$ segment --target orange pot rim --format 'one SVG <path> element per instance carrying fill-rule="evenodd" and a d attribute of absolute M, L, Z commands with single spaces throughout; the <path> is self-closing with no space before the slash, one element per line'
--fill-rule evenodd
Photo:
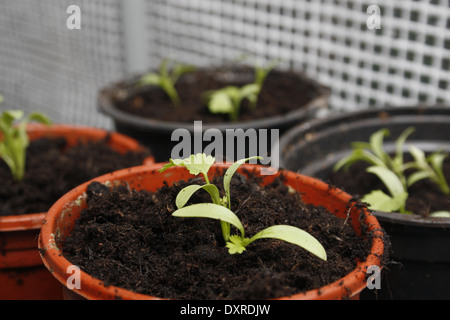
<path fill-rule="evenodd" d="M 55 240 L 57 218 L 63 210 L 67 209 L 69 204 L 75 201 L 84 194 L 88 185 L 93 181 L 104 183 L 108 181 L 119 181 L 127 175 L 138 174 L 142 177 L 149 173 L 153 173 L 162 167 L 164 163 L 157 163 L 150 165 L 145 165 L 116 171 L 97 178 L 83 184 L 66 194 L 61 198 L 50 208 L 40 232 L 38 244 L 44 265 L 52 272 L 55 278 L 65 286 L 70 275 L 66 273 L 68 266 L 74 265 L 64 257 Z M 284 297 L 276 298 L 276 300 L 327 300 L 339 297 L 351 298 L 358 295 L 366 286 L 366 276 L 367 268 L 374 265 L 382 268 L 382 259 L 385 248 L 383 239 L 385 235 L 383 230 L 375 217 L 367 209 L 356 209 L 362 212 L 368 228 L 373 233 L 371 251 L 364 262 L 359 262 L 354 270 L 342 278 L 328 285 L 302 293 Z M 81 289 L 72 289 L 75 293 L 87 299 L 97 300 L 100 292 L 101 299 L 115 299 L 120 298 L 126 300 L 166 300 L 161 298 L 135 292 L 111 285 L 105 286 L 102 280 L 93 277 L 80 269 L 81 281 Z M 351 201 L 352 197 L 340 189 L 332 188 L 327 184 L 317 179 L 281 169 L 277 172 L 292 176 L 301 177 L 302 181 L 311 184 L 325 192 L 331 192 L 347 203 Z M 263 168 L 259 165 L 243 164 L 238 171 L 251 168 Z M 229 164 L 214 164 L 225 169 Z M 168 170 L 184 169 L 177 167 L 173 167 Z"/>
<path fill-rule="evenodd" d="M 144 148 L 138 141 L 121 133 L 93 127 L 79 125 L 63 124 L 55 124 L 48 126 L 36 123 L 31 123 L 27 125 L 27 133 L 32 134 L 67 135 L 81 132 L 84 137 L 105 137 L 109 134 L 115 138 L 115 144 L 122 146 L 130 150 L 138 150 Z M 0 216 L 0 232 L 27 230 L 39 229 L 44 221 L 47 212 L 43 212 L 39 213 L 34 213 L 19 215 L 14 215 Z M 149 165 L 154 163 L 154 157 L 149 155 L 143 162 L 144 165 Z"/>

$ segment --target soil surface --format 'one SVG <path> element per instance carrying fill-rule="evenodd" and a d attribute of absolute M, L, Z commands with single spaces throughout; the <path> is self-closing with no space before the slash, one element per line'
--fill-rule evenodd
<path fill-rule="evenodd" d="M 224 243 L 219 222 L 212 219 L 190 218 L 179 218 L 171 216 L 175 209 L 175 197 L 186 184 L 203 184 L 203 180 L 180 181 L 171 186 L 164 186 L 154 193 L 132 190 L 122 187 L 111 190 L 98 183 L 92 183 L 88 189 L 87 208 L 83 210 L 72 233 L 62 245 L 64 257 L 89 274 L 104 281 L 108 285 L 114 285 L 137 292 L 164 298 L 183 299 L 265 299 L 286 296 L 316 288 L 334 282 L 355 269 L 357 260 L 364 260 L 370 250 L 371 236 L 364 240 L 356 236 L 349 222 L 335 217 L 323 208 L 307 205 L 302 202 L 300 193 L 292 192 L 278 179 L 268 186 L 261 187 L 257 178 L 246 178 L 236 173 L 232 181 L 232 209 L 242 221 L 248 237 L 267 227 L 279 224 L 287 224 L 299 227 L 315 236 L 325 247 L 329 261 L 323 261 L 295 245 L 272 239 L 261 239 L 250 244 L 242 254 L 230 255 Z M 190 203 L 211 202 L 209 195 L 201 189 L 192 199 Z M 221 178 L 216 178 L 211 182 L 221 187 Z M 232 234 L 236 231 L 232 226 Z"/>
<path fill-rule="evenodd" d="M 362 197 L 373 190 L 383 190 L 386 194 L 390 194 L 383 184 L 377 176 L 366 172 L 368 164 L 360 161 L 355 163 L 347 170 L 341 170 L 330 174 L 329 182 L 338 187 L 355 196 Z M 441 210 L 450 211 L 450 197 L 441 192 L 437 185 L 428 179 L 424 179 L 414 184 L 408 189 L 409 195 L 406 205 L 406 209 L 422 216 L 427 217 L 430 213 Z M 450 182 L 450 156 L 444 162 L 444 174 L 446 181 Z"/>
<path fill-rule="evenodd" d="M 0 215 L 14 215 L 45 212 L 63 195 L 75 187 L 91 179 L 112 171 L 142 164 L 145 157 L 150 155 L 147 150 L 140 152 L 129 152 L 125 154 L 121 154 L 111 149 L 107 144 L 107 138 L 101 141 L 78 145 L 70 148 L 66 148 L 66 142 L 64 138 L 43 138 L 31 142 L 27 150 L 26 171 L 24 179 L 19 182 L 14 180 L 9 169 L 5 163 L 0 159 Z"/>
<path fill-rule="evenodd" d="M 176 84 L 176 88 L 181 100 L 182 106 L 175 107 L 165 92 L 158 87 L 152 86 L 146 87 L 141 90 L 136 90 L 136 86 L 129 86 L 115 93 L 116 97 L 114 103 L 121 111 L 148 118 L 172 122 L 192 122 L 196 120 L 201 120 L 207 123 L 229 122 L 228 115 L 210 113 L 206 104 L 204 96 L 205 92 L 222 88 L 229 85 L 240 86 L 254 82 L 254 69 L 240 68 L 233 69 L 215 68 L 210 69 L 199 69 L 193 73 L 182 76 Z M 267 77 L 259 96 L 256 108 L 251 108 L 246 100 L 242 104 L 239 121 L 246 121 L 286 114 L 288 112 L 298 109 L 318 96 L 319 90 L 317 85 L 307 81 L 298 75 L 290 72 L 283 73 L 273 70 Z"/>

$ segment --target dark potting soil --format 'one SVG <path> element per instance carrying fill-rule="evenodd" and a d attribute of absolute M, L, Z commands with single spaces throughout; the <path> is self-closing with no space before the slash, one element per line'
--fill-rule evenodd
<path fill-rule="evenodd" d="M 219 222 L 212 219 L 190 218 L 179 218 L 171 216 L 175 209 L 175 197 L 182 188 L 188 184 L 205 182 L 199 180 L 181 181 L 170 187 L 164 186 L 154 193 L 143 191 L 131 191 L 124 187 L 111 190 L 98 183 L 92 183 L 88 189 L 87 208 L 83 210 L 71 234 L 62 244 L 63 254 L 69 261 L 96 278 L 103 280 L 106 285 L 113 285 L 144 294 L 171 299 L 265 299 L 286 296 L 316 288 L 332 283 L 355 269 L 357 260 L 364 260 L 370 250 L 371 235 L 364 241 L 356 235 L 349 222 L 335 217 L 323 208 L 304 204 L 299 193 L 293 193 L 278 179 L 268 186 L 260 187 L 257 178 L 246 178 L 236 174 L 232 182 L 232 210 L 240 217 L 248 237 L 271 225 L 287 224 L 299 227 L 315 236 L 326 249 L 329 261 L 323 261 L 295 245 L 272 239 L 261 239 L 250 244 L 242 254 L 230 255 L 224 243 Z M 191 202 L 211 202 L 209 195 L 202 191 L 194 195 Z M 221 177 L 211 181 L 220 187 Z"/>
<path fill-rule="evenodd" d="M 111 149 L 107 144 L 108 137 L 98 142 L 82 143 L 70 148 L 66 148 L 66 140 L 62 138 L 43 138 L 31 142 L 27 150 L 25 178 L 19 182 L 14 180 L 9 169 L 5 163 L 0 159 L 0 215 L 16 215 L 32 213 L 46 212 L 56 200 L 75 187 L 98 176 L 120 169 L 143 164 L 144 159 L 150 155 L 149 151 L 145 150 L 121 154 Z"/>
<path fill-rule="evenodd" d="M 387 189 L 376 175 L 366 172 L 368 164 L 360 161 L 354 164 L 346 170 L 342 170 L 330 173 L 329 182 L 355 196 L 362 197 L 373 190 L 382 190 L 387 194 L 389 194 Z M 441 192 L 437 185 L 428 179 L 413 184 L 408 190 L 409 194 L 406 205 L 406 209 L 422 216 L 427 217 L 430 213 L 441 210 L 450 211 L 450 197 Z M 450 157 L 447 157 L 444 162 L 444 174 L 446 181 L 450 183 Z"/>
<path fill-rule="evenodd" d="M 232 69 L 213 68 L 209 69 L 200 69 L 193 73 L 182 76 L 176 84 L 176 88 L 183 106 L 175 107 L 164 91 L 158 87 L 151 86 L 132 94 L 128 98 L 123 99 L 124 92 L 120 90 L 115 94 L 119 97 L 114 101 L 117 108 L 128 113 L 162 121 L 177 122 L 190 122 L 201 120 L 207 123 L 228 122 L 230 118 L 224 114 L 213 114 L 209 112 L 204 96 L 205 92 L 222 88 L 229 85 L 240 86 L 254 82 L 254 74 L 252 69 Z M 256 108 L 251 108 L 246 100 L 242 104 L 239 121 L 246 121 L 286 114 L 303 106 L 318 96 L 319 92 L 317 85 L 307 81 L 292 73 L 286 73 L 282 76 L 273 70 L 267 77 L 259 96 Z"/>

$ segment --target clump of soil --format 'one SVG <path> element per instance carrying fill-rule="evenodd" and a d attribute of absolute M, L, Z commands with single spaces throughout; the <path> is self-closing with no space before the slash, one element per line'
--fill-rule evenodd
<path fill-rule="evenodd" d="M 232 210 L 240 217 L 248 237 L 271 225 L 286 224 L 299 227 L 315 236 L 326 249 L 329 261 L 323 261 L 295 245 L 272 239 L 258 240 L 249 245 L 242 255 L 230 255 L 224 243 L 219 222 L 212 219 L 190 218 L 177 218 L 170 215 L 176 210 L 175 199 L 179 191 L 188 184 L 202 184 L 201 180 L 180 181 L 171 186 L 165 185 L 156 192 L 130 190 L 126 187 L 118 187 L 112 190 L 99 183 L 93 183 L 88 188 L 87 208 L 83 210 L 70 236 L 61 244 L 64 256 L 72 263 L 94 277 L 102 280 L 108 285 L 113 285 L 144 294 L 173 299 L 265 299 L 286 296 L 316 288 L 334 282 L 355 269 L 357 260 L 365 260 L 370 250 L 371 235 L 364 240 L 356 235 L 349 222 L 334 216 L 321 207 L 307 205 L 302 201 L 300 193 L 292 192 L 278 179 L 268 186 L 260 186 L 258 178 L 252 177 L 246 178 L 236 174 L 232 181 Z M 194 195 L 190 203 L 211 202 L 209 195 L 202 190 Z M 216 178 L 211 182 L 220 187 L 222 178 Z"/>
<path fill-rule="evenodd" d="M 27 150 L 25 178 L 19 182 L 14 180 L 9 169 L 5 163 L 0 159 L 0 215 L 18 215 L 32 213 L 46 212 L 56 200 L 75 187 L 89 180 L 112 171 L 142 164 L 144 159 L 150 155 L 149 151 L 145 150 L 121 154 L 111 149 L 107 143 L 109 137 L 100 141 L 80 144 L 76 146 L 68 148 L 65 138 L 43 138 L 31 142 Z"/>
<path fill-rule="evenodd" d="M 362 161 L 358 161 L 346 170 L 340 170 L 337 172 L 331 172 L 329 182 L 338 187 L 355 196 L 362 197 L 373 190 L 383 190 L 386 194 L 390 194 L 377 175 L 365 172 L 369 165 Z M 441 191 L 438 186 L 429 179 L 425 179 L 413 184 L 408 190 L 409 196 L 406 205 L 406 209 L 419 215 L 426 217 L 433 212 L 442 210 L 446 211 L 450 211 L 450 198 Z M 450 184 L 450 157 L 447 157 L 444 162 L 443 171 L 446 179 Z"/>
<path fill-rule="evenodd" d="M 240 86 L 254 82 L 254 70 L 247 68 L 211 68 L 209 69 L 199 69 L 193 73 L 182 76 L 176 84 L 176 88 L 182 103 L 180 107 L 175 107 L 165 92 L 158 87 L 152 86 L 136 91 L 136 85 L 127 87 L 123 85 L 118 87 L 124 89 L 117 91 L 114 103 L 118 109 L 138 116 L 172 122 L 190 122 L 201 120 L 207 123 L 228 122 L 230 118 L 225 114 L 211 114 L 205 102 L 205 92 L 220 89 L 227 86 Z M 281 75 L 279 71 L 273 70 L 267 77 L 259 96 L 256 108 L 250 107 L 247 101 L 243 101 L 239 121 L 246 121 L 286 114 L 291 111 L 298 109 L 314 99 L 321 93 L 318 86 L 293 73 L 287 72 Z M 128 90 L 128 97 L 123 99 L 122 95 Z"/>

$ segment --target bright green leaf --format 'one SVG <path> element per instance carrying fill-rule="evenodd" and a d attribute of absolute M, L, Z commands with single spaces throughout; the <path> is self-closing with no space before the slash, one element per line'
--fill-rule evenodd
<path fill-rule="evenodd" d="M 222 91 L 219 91 L 212 94 L 210 99 L 209 106 L 209 110 L 213 113 L 232 113 L 234 109 L 233 104 L 233 102 L 231 98 L 226 92 Z"/>
<path fill-rule="evenodd" d="M 244 231 L 244 227 L 239 219 L 232 211 L 227 208 L 223 206 L 211 203 L 203 203 L 199 204 L 195 204 L 176 210 L 172 215 L 176 217 L 190 217 L 209 218 L 219 220 L 230 224 L 236 227 L 241 233 L 243 238 L 245 234 Z"/>
<path fill-rule="evenodd" d="M 226 243 L 226 247 L 229 248 L 229 253 L 232 254 L 237 254 L 235 253 L 241 254 L 246 250 L 246 246 L 250 243 L 248 238 L 242 238 L 236 235 L 233 235 L 229 237 L 229 241 Z"/>
<path fill-rule="evenodd" d="M 203 153 L 199 153 L 193 156 L 192 154 L 189 158 L 183 159 L 169 159 L 169 163 L 165 164 L 159 171 L 160 173 L 166 170 L 171 167 L 178 166 L 182 166 L 189 170 L 190 174 L 197 175 L 202 173 L 209 184 L 209 180 L 207 175 L 210 168 L 215 161 L 215 158 L 209 155 L 201 154 Z"/>
<path fill-rule="evenodd" d="M 403 208 L 407 199 L 408 195 L 406 192 L 395 195 L 397 196 L 392 197 L 386 194 L 380 190 L 375 190 L 370 193 L 366 195 L 362 198 L 362 201 L 370 204 L 369 209 L 376 210 L 388 212 L 394 212 L 399 210 Z"/>
<path fill-rule="evenodd" d="M 427 169 L 428 165 L 426 160 L 425 153 L 421 150 L 418 148 L 414 146 L 410 146 L 409 150 L 414 159 L 414 163 L 417 169 Z"/>
<path fill-rule="evenodd" d="M 406 141 L 409 136 L 415 131 L 415 127 L 409 127 L 405 130 L 404 130 L 396 140 L 396 153 L 394 161 L 395 161 L 398 166 L 404 165 L 403 164 L 403 155 L 404 151 L 403 148 Z"/>
<path fill-rule="evenodd" d="M 343 158 L 337 162 L 334 166 L 333 170 L 336 171 L 340 170 L 343 167 L 347 168 L 352 164 L 358 161 L 363 161 L 375 166 L 384 167 L 382 166 L 386 167 L 385 163 L 380 159 L 373 154 L 366 150 L 359 149 L 355 149 L 351 154 Z"/>
<path fill-rule="evenodd" d="M 210 195 L 212 199 L 214 204 L 220 204 L 221 200 L 218 188 L 214 185 L 212 184 L 207 184 L 203 185 L 191 185 L 184 188 L 179 192 L 176 198 L 176 205 L 179 209 L 185 206 L 194 193 L 201 189 L 203 189 L 207 191 Z"/>
<path fill-rule="evenodd" d="M 51 122 L 45 115 L 38 113 L 32 113 L 28 116 L 24 118 L 24 112 L 20 110 L 9 110 L 3 112 L 0 116 L 0 130 L 3 136 L 0 142 L 0 156 L 8 166 L 15 180 L 19 181 L 23 179 L 25 172 L 26 150 L 29 144 L 29 139 L 26 130 L 27 124 L 31 121 L 35 121 L 44 123 L 50 126 Z M 17 125 L 14 122 L 19 121 Z"/>
<path fill-rule="evenodd" d="M 402 194 L 406 191 L 401 181 L 397 175 L 393 172 L 386 168 L 373 166 L 366 169 L 367 172 L 372 173 L 378 176 L 378 177 L 384 184 L 388 189 L 391 195 L 394 197 L 397 195 Z"/>
<path fill-rule="evenodd" d="M 386 152 L 385 152 L 383 147 L 384 137 L 389 135 L 389 131 L 386 129 L 381 129 L 371 135 L 370 140 L 371 149 L 377 157 L 383 161 L 385 163 L 387 163 L 389 157 Z"/>
<path fill-rule="evenodd" d="M 433 173 L 429 171 L 418 171 L 413 173 L 408 177 L 407 182 L 408 187 L 419 181 L 424 179 L 428 179 L 432 177 L 433 175 Z"/>
<path fill-rule="evenodd" d="M 159 86 L 161 82 L 161 78 L 158 74 L 154 73 L 149 73 L 140 78 L 139 85 L 152 85 Z"/>
<path fill-rule="evenodd" d="M 250 239 L 249 243 L 250 243 L 258 239 L 269 238 L 277 239 L 285 241 L 299 246 L 313 254 L 323 260 L 327 260 L 327 256 L 326 252 L 324 248 L 319 241 L 307 232 L 299 228 L 287 225 L 275 225 L 267 228 L 259 232 Z"/>
<path fill-rule="evenodd" d="M 239 160 L 230 165 L 226 172 L 224 176 L 223 183 L 225 192 L 226 200 L 227 198 L 228 207 L 231 208 L 230 193 L 230 185 L 232 177 L 239 167 L 247 161 L 249 161 L 253 159 L 257 159 L 260 160 L 264 158 L 258 156 L 254 156 L 252 157 L 251 157 Z"/>
<path fill-rule="evenodd" d="M 175 85 L 181 75 L 195 70 L 194 67 L 176 64 L 170 72 L 168 67 L 169 61 L 167 58 L 162 60 L 160 64 L 158 73 L 152 72 L 145 75 L 140 78 L 137 84 L 141 86 L 146 85 L 150 85 L 159 86 L 167 95 L 175 106 L 179 106 L 181 103 L 177 90 L 175 89 Z"/>

